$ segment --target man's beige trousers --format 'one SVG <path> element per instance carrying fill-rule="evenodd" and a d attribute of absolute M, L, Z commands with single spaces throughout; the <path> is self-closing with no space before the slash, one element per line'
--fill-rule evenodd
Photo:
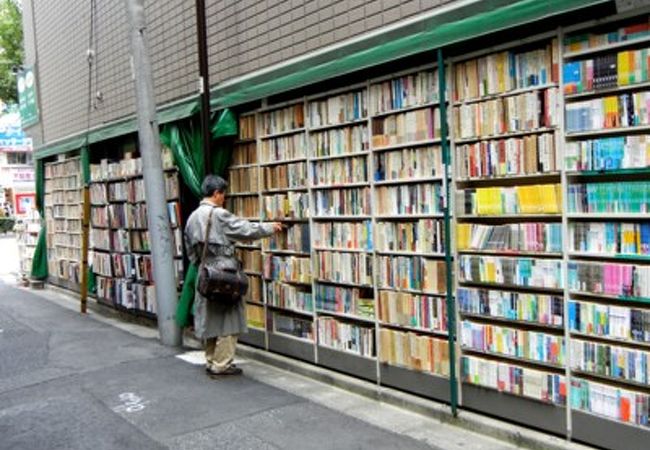
<path fill-rule="evenodd" d="M 226 336 L 206 339 L 205 352 L 207 368 L 217 373 L 222 372 L 232 365 L 235 354 L 238 335 L 232 335 L 230 336 Z"/>

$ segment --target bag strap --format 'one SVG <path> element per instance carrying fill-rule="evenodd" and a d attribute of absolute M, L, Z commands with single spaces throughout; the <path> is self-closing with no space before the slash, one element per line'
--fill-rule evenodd
<path fill-rule="evenodd" d="M 201 266 L 205 261 L 209 240 L 209 235 L 211 228 L 212 223 L 212 219 L 215 207 L 213 206 L 210 212 L 205 234 L 203 247 L 201 259 Z"/>

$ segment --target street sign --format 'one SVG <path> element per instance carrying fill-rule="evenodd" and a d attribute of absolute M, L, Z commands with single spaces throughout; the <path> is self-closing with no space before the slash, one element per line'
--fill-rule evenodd
<path fill-rule="evenodd" d="M 19 109 L 23 128 L 38 123 L 39 119 L 39 114 L 37 101 L 35 75 L 32 67 L 27 67 L 18 73 L 17 86 L 18 84 Z"/>

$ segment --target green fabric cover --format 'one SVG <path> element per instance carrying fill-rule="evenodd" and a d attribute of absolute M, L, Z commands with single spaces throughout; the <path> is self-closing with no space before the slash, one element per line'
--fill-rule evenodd
<path fill-rule="evenodd" d="M 164 125 L 161 130 L 160 135 L 161 143 L 171 149 L 175 163 L 178 168 L 184 183 L 197 198 L 201 196 L 201 185 L 204 175 L 204 160 L 202 152 L 202 142 L 200 130 L 193 120 L 187 120 L 182 123 L 175 123 Z"/>
<path fill-rule="evenodd" d="M 46 223 L 44 219 L 44 162 L 40 160 L 35 161 L 36 171 L 36 206 L 41 218 L 41 228 L 38 239 L 33 258 L 31 272 L 31 278 L 37 280 L 45 280 L 48 276 L 46 229 Z"/>
<path fill-rule="evenodd" d="M 85 187 L 90 183 L 90 154 L 89 148 L 86 144 L 82 149 L 81 154 L 82 176 Z M 87 272 L 87 289 L 88 293 L 96 294 L 96 275 L 92 269 L 92 265 L 89 263 L 86 270 Z"/>
<path fill-rule="evenodd" d="M 199 125 L 194 120 L 188 120 L 181 124 L 176 123 L 166 125 L 161 132 L 161 142 L 172 150 L 174 160 L 185 183 L 197 198 L 201 197 L 201 184 L 205 175 L 204 159 L 202 149 L 202 138 Z M 217 119 L 211 129 L 212 136 L 214 140 L 212 147 L 215 153 L 212 160 L 214 174 L 223 175 L 227 169 L 232 152 L 232 137 L 237 135 L 238 127 L 236 115 L 227 109 L 217 115 Z M 193 306 L 198 270 L 196 265 L 190 264 L 186 274 L 176 312 L 176 322 L 179 327 L 184 327 L 188 325 Z"/>
<path fill-rule="evenodd" d="M 385 63 L 407 56 L 433 50 L 451 44 L 585 7 L 605 3 L 610 0 L 483 0 L 451 9 L 419 22 L 377 35 L 279 67 L 225 86 L 218 86 L 211 91 L 211 108 L 216 109 L 245 103 Z"/>

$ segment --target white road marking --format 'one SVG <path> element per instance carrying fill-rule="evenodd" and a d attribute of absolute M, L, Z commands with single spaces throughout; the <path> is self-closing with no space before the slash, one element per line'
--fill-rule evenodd
<path fill-rule="evenodd" d="M 113 411 L 117 413 L 123 413 L 121 412 L 130 413 L 139 412 L 145 409 L 149 401 L 144 401 L 144 399 L 131 392 L 127 392 L 119 395 L 119 400 L 123 403 L 113 408 Z"/>

